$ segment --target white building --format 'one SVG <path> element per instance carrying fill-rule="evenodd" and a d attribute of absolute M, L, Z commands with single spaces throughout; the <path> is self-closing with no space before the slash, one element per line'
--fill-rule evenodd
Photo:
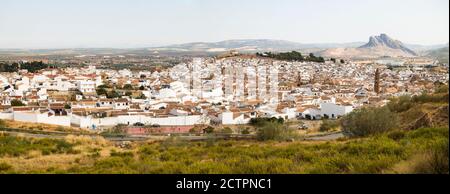
<path fill-rule="evenodd" d="M 96 82 L 89 80 L 80 80 L 78 83 L 78 90 L 83 93 L 95 93 L 96 91 Z"/>

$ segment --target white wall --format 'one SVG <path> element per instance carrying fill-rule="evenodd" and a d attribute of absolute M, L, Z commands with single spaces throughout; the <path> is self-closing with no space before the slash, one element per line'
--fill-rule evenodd
<path fill-rule="evenodd" d="M 13 113 L 0 113 L 0 119 L 13 120 L 14 116 L 13 118 Z"/>
<path fill-rule="evenodd" d="M 14 112 L 13 115 L 13 119 L 16 121 L 28 122 L 35 123 L 51 124 L 55 125 L 66 126 L 70 126 L 71 122 L 71 118 L 68 116 L 48 116 L 48 113 L 44 113 L 42 114 L 35 112 Z"/>
<path fill-rule="evenodd" d="M 231 125 L 242 124 L 246 124 L 250 122 L 250 118 L 246 119 L 244 118 L 244 114 L 242 114 L 236 118 L 234 120 L 233 116 L 233 112 L 222 112 L 219 116 L 219 118 L 221 121 L 223 125 Z"/>
<path fill-rule="evenodd" d="M 331 118 L 334 113 L 334 117 L 341 116 L 342 116 L 352 111 L 354 109 L 350 106 L 344 106 L 338 105 L 331 103 L 324 103 L 320 105 L 321 107 L 321 114 L 323 115 L 327 115 Z"/>
<path fill-rule="evenodd" d="M 163 126 L 169 126 L 178 125 L 180 126 L 187 125 L 185 126 L 199 124 L 202 122 L 202 116 L 200 115 L 181 116 L 167 117 L 159 118 L 141 115 L 123 115 L 115 117 L 97 118 L 86 117 L 82 117 L 74 115 L 72 118 L 72 124 L 80 126 L 82 128 L 90 128 L 94 125 L 97 127 L 105 127 L 114 126 L 120 124 L 132 125 L 138 122 L 149 125 L 152 124 L 157 124 Z M 206 122 L 209 122 L 208 118 Z"/>

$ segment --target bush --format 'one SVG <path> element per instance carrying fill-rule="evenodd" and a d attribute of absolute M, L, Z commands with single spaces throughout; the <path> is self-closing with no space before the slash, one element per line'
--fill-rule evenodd
<path fill-rule="evenodd" d="M 435 90 L 436 95 L 437 94 L 444 93 L 449 93 L 449 86 L 445 84 L 443 84 L 439 85 Z"/>
<path fill-rule="evenodd" d="M 284 123 L 284 119 L 282 118 L 277 118 L 273 117 L 271 118 L 253 118 L 251 119 L 249 124 L 253 126 L 260 127 L 266 124 L 266 122 L 279 122 L 277 123 L 282 124 Z"/>
<path fill-rule="evenodd" d="M 333 120 L 323 120 L 321 125 L 319 129 L 322 132 L 330 131 L 331 130 L 339 127 L 339 123 L 337 121 Z"/>
<path fill-rule="evenodd" d="M 58 153 L 69 153 L 67 154 L 75 153 L 75 150 L 73 150 L 73 145 L 63 140 L 55 139 L 40 139 L 22 138 L 10 136 L 0 136 L 0 156 L 15 156 L 15 157 L 27 154 L 29 151 L 36 150 L 41 151 L 43 155 L 46 155 Z"/>
<path fill-rule="evenodd" d="M 414 173 L 435 174 L 448 174 L 449 172 L 449 143 L 448 138 L 445 142 L 441 143 L 435 143 L 423 156 L 423 160 L 414 166 Z"/>
<path fill-rule="evenodd" d="M 392 139 L 396 141 L 398 141 L 404 138 L 405 137 L 405 133 L 404 131 L 396 130 L 397 131 L 393 131 L 388 134 L 388 136 L 391 140 Z"/>
<path fill-rule="evenodd" d="M 280 141 L 292 139 L 296 137 L 294 131 L 289 129 L 282 124 L 281 124 L 277 121 L 266 121 L 263 125 L 263 126 L 258 128 L 257 131 L 257 139 L 261 141 L 274 140 L 280 140 Z"/>
<path fill-rule="evenodd" d="M 59 126 L 54 130 L 59 131 L 66 131 L 64 127 L 63 126 Z"/>
<path fill-rule="evenodd" d="M 99 87 L 96 89 L 97 95 L 107 95 L 108 92 L 107 91 L 105 88 L 101 88 Z"/>
<path fill-rule="evenodd" d="M 112 152 L 110 154 L 111 157 L 116 157 L 114 156 L 119 157 L 132 157 L 135 155 L 131 152 L 118 152 L 114 150 L 112 150 Z"/>
<path fill-rule="evenodd" d="M 15 99 L 11 100 L 11 106 L 25 106 L 25 104 L 20 100 Z"/>
<path fill-rule="evenodd" d="M 404 95 L 397 98 L 392 98 L 390 102 L 387 105 L 390 111 L 395 112 L 403 112 L 409 110 L 413 105 L 413 103 L 410 96 L 406 95 Z"/>
<path fill-rule="evenodd" d="M 247 128 L 244 129 L 240 132 L 244 135 L 250 134 L 250 130 Z"/>
<path fill-rule="evenodd" d="M 7 171 L 11 169 L 12 167 L 12 166 L 4 162 L 1 162 L 0 165 L 0 172 L 5 171 Z"/>
<path fill-rule="evenodd" d="M 420 103 L 434 102 L 435 103 L 448 103 L 449 101 L 449 93 L 429 94 L 424 93 L 418 96 L 414 96 L 412 100 L 413 102 Z"/>
<path fill-rule="evenodd" d="M 210 126 L 209 126 L 204 129 L 203 130 L 204 133 L 209 133 L 207 134 L 212 133 L 214 132 L 214 128 Z"/>
<path fill-rule="evenodd" d="M 107 93 L 107 98 L 118 98 L 122 96 L 116 91 L 114 90 Z"/>
<path fill-rule="evenodd" d="M 0 127 L 5 127 L 5 125 L 6 125 L 4 120 L 0 119 Z"/>
<path fill-rule="evenodd" d="M 222 129 L 221 132 L 222 133 L 228 134 L 232 134 L 233 132 L 233 130 L 231 128 L 227 127 L 226 127 Z"/>
<path fill-rule="evenodd" d="M 110 86 L 102 84 L 103 85 L 100 85 L 96 88 L 103 88 L 101 89 L 110 88 Z"/>
<path fill-rule="evenodd" d="M 130 84 L 125 84 L 123 88 L 123 89 L 128 90 L 132 90 L 133 88 L 134 87 Z"/>
<path fill-rule="evenodd" d="M 379 133 L 388 131 L 393 129 L 397 127 L 397 115 L 392 112 L 386 106 L 379 108 L 373 108 L 369 107 L 355 110 L 342 118 L 341 123 L 342 130 L 347 134 L 351 136 L 365 136 Z"/>

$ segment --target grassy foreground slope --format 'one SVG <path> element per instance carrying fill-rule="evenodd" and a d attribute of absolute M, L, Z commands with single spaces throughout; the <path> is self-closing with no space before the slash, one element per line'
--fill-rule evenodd
<path fill-rule="evenodd" d="M 265 142 L 247 141 L 185 142 L 174 139 L 159 143 L 151 142 L 140 144 L 128 149 L 118 148 L 104 143 L 99 143 L 95 140 L 65 140 L 65 142 L 44 140 L 43 142 L 25 138 L 4 136 L 0 137 L 0 173 L 440 173 L 445 172 L 445 161 L 448 170 L 448 128 L 423 128 L 413 131 L 395 131 L 365 138 L 353 139 L 344 139 L 333 142 L 279 142 L 271 141 Z M 13 138 L 17 138 L 18 143 L 14 144 L 15 148 L 7 146 Z M 40 146 L 27 146 L 33 143 Z M 17 154 L 11 153 L 15 149 Z M 447 156 L 442 156 L 446 152 Z"/>

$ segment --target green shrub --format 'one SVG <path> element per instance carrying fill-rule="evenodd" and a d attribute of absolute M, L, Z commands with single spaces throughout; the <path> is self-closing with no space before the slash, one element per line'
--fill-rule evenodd
<path fill-rule="evenodd" d="M 0 127 L 5 127 L 5 125 L 6 125 L 4 120 L 0 119 Z"/>
<path fill-rule="evenodd" d="M 331 130 L 339 127 L 339 122 L 338 122 L 334 120 L 329 120 L 325 119 L 327 120 L 323 120 L 321 125 L 319 129 L 322 132 L 330 131 Z"/>
<path fill-rule="evenodd" d="M 449 86 L 445 84 L 440 84 L 440 85 L 436 87 L 435 92 L 436 94 L 449 93 Z"/>
<path fill-rule="evenodd" d="M 398 122 L 397 115 L 392 112 L 386 106 L 379 108 L 375 108 L 369 107 L 355 110 L 345 116 L 341 120 L 341 126 L 343 131 L 347 134 L 351 136 L 365 136 L 385 132 L 393 129 L 397 127 Z"/>
<path fill-rule="evenodd" d="M 59 131 L 65 131 L 65 128 L 61 126 L 59 126 L 54 130 Z"/>
<path fill-rule="evenodd" d="M 421 156 L 423 156 L 422 160 L 417 163 L 414 167 L 414 173 L 435 174 L 449 174 L 449 142 L 447 138 L 444 142 L 438 142 L 436 143 Z"/>
<path fill-rule="evenodd" d="M 7 171 L 13 168 L 12 167 L 12 166 L 7 163 L 3 162 L 1 162 L 0 165 L 0 172 Z"/>
<path fill-rule="evenodd" d="M 209 133 L 207 134 L 212 133 L 214 132 L 214 127 L 209 126 L 204 129 L 203 130 L 204 133 Z"/>
<path fill-rule="evenodd" d="M 284 123 L 284 119 L 282 118 L 274 118 L 276 117 L 269 118 L 265 118 L 259 117 L 257 118 L 251 118 L 250 122 L 249 124 L 256 127 L 260 127 L 265 125 L 267 121 L 268 122 L 279 122 L 277 123 L 282 124 Z"/>
<path fill-rule="evenodd" d="M 250 134 L 250 130 L 248 128 L 245 128 L 240 132 L 244 135 Z"/>
<path fill-rule="evenodd" d="M 227 127 L 226 127 L 222 129 L 221 132 L 222 133 L 228 134 L 232 134 L 233 132 L 233 130 L 231 128 Z"/>
<path fill-rule="evenodd" d="M 20 100 L 14 99 L 12 100 L 11 100 L 10 104 L 11 102 L 11 106 L 25 106 L 25 104 Z"/>
<path fill-rule="evenodd" d="M 391 132 L 388 135 L 388 137 L 396 141 L 397 141 L 404 138 L 405 137 L 405 133 L 404 131 L 396 130 Z"/>
<path fill-rule="evenodd" d="M 135 155 L 131 152 L 118 152 L 114 150 L 110 153 L 110 156 L 125 157 L 132 157 Z"/>
<path fill-rule="evenodd" d="M 289 129 L 284 125 L 279 123 L 277 119 L 273 120 L 275 121 L 265 121 L 264 124 L 261 123 L 262 126 L 257 128 L 257 139 L 261 141 L 274 140 L 278 140 L 282 141 L 297 138 L 294 131 L 290 129 Z"/>
<path fill-rule="evenodd" d="M 413 103 L 410 96 L 408 95 L 404 95 L 396 98 L 392 98 L 388 104 L 387 105 L 390 111 L 395 112 L 403 112 L 409 110 L 413 105 Z"/>
<path fill-rule="evenodd" d="M 417 96 L 414 96 L 412 99 L 413 102 L 420 103 L 425 103 L 429 102 L 436 103 L 448 103 L 449 101 L 449 93 L 430 94 L 425 93 L 422 94 Z"/>
<path fill-rule="evenodd" d="M 123 89 L 128 90 L 132 90 L 133 88 L 134 87 L 130 84 L 125 84 L 123 87 Z"/>
<path fill-rule="evenodd" d="M 63 140 L 55 139 L 38 139 L 24 138 L 9 136 L 0 136 L 0 156 L 4 156 L 6 155 L 11 156 L 15 156 L 15 157 L 27 154 L 29 151 L 36 150 L 41 151 L 43 155 L 57 154 L 61 153 L 65 153 L 70 154 L 78 152 L 73 149 L 73 145 Z"/>

